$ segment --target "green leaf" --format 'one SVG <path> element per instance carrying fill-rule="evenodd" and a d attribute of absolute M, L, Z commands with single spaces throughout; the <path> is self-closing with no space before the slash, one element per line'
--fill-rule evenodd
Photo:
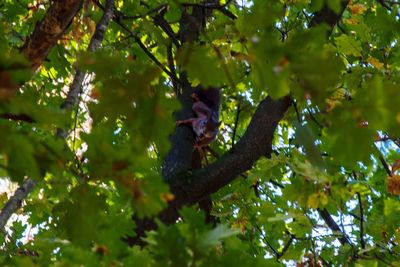
<path fill-rule="evenodd" d="M 312 164 L 320 168 L 320 169 L 324 169 L 325 165 L 325 164 L 321 155 L 321 153 L 317 146 L 315 144 L 316 141 L 314 136 L 312 132 L 308 126 L 306 125 L 302 126 L 300 125 L 296 127 L 296 139 L 298 143 L 303 145 L 308 159 Z"/>
<path fill-rule="evenodd" d="M 222 63 L 214 53 L 212 49 L 207 47 L 202 46 L 185 44 L 180 50 L 178 57 L 178 64 L 184 68 L 187 72 L 190 78 L 198 83 L 200 83 L 205 87 L 214 86 L 218 86 L 224 83 L 226 75 L 226 73 L 224 73 Z"/>
<path fill-rule="evenodd" d="M 361 43 L 357 40 L 345 34 L 343 34 L 338 37 L 335 38 L 335 42 L 338 48 L 339 52 L 343 53 L 345 55 L 351 55 L 356 57 L 360 57 L 362 56 L 361 52 L 362 50 Z"/>
<path fill-rule="evenodd" d="M 207 233 L 202 240 L 202 246 L 207 247 L 211 247 L 217 245 L 221 240 L 231 236 L 233 236 L 239 233 L 239 230 L 234 230 L 225 225 L 221 224 L 222 225 L 219 225 L 215 228 Z"/>
<path fill-rule="evenodd" d="M 378 261 L 376 260 L 357 260 L 357 262 L 355 264 L 356 267 L 377 267 L 378 265 Z"/>
<path fill-rule="evenodd" d="M 21 135 L 15 134 L 12 139 L 10 139 L 7 145 L 8 155 L 8 171 L 12 178 L 16 181 L 22 181 L 25 176 L 28 176 L 37 179 L 40 177 L 40 174 L 38 166 L 34 156 L 35 151 L 34 146 L 29 139 L 26 138 Z"/>
<path fill-rule="evenodd" d="M 339 14 L 342 8 L 341 9 L 342 3 L 342 1 L 340 0 L 331 0 L 327 1 L 327 3 L 329 7 L 330 8 L 337 14 Z"/>
<path fill-rule="evenodd" d="M 56 208 L 56 210 L 60 216 L 59 223 L 60 228 L 64 230 L 67 238 L 79 246 L 86 247 L 90 247 L 91 243 L 97 241 L 100 228 L 105 222 L 100 219 L 104 217 L 105 203 L 105 199 L 103 195 L 99 195 L 95 192 L 94 188 L 87 185 L 82 185 L 74 188 L 71 192 L 71 198 L 59 204 Z"/>

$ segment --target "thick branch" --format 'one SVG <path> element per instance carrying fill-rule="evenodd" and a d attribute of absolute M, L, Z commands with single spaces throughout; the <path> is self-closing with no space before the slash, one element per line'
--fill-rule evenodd
<path fill-rule="evenodd" d="M 13 196 L 10 198 L 1 211 L 0 216 L 0 231 L 2 231 L 5 235 L 5 226 L 7 223 L 12 214 L 14 214 L 21 206 L 24 199 L 28 196 L 30 192 L 32 192 L 34 188 L 36 183 L 37 182 L 30 178 L 28 178 L 15 192 Z"/>
<path fill-rule="evenodd" d="M 179 175 L 175 177 L 171 181 L 172 192 L 181 197 L 179 205 L 184 204 L 191 204 L 195 203 L 204 197 L 216 192 L 229 183 L 242 173 L 252 168 L 253 164 L 262 156 L 270 157 L 272 150 L 272 141 L 276 127 L 291 104 L 290 97 L 287 96 L 277 100 L 273 100 L 269 97 L 262 101 L 258 107 L 244 135 L 232 150 L 227 153 L 214 163 L 198 171 L 194 172 L 190 180 L 185 180 Z"/>
<path fill-rule="evenodd" d="M 114 13 L 114 0 L 107 0 L 106 3 L 103 15 L 97 24 L 95 31 L 92 37 L 88 47 L 88 51 L 93 52 L 100 48 L 102 40 L 104 39 L 104 35 L 107 28 Z M 79 70 L 77 70 L 72 84 L 68 92 L 67 96 L 62 105 L 62 109 L 68 109 L 73 106 L 75 106 L 78 102 L 81 91 L 83 81 L 85 77 L 85 73 Z"/>
<path fill-rule="evenodd" d="M 52 48 L 57 42 L 72 22 L 74 17 L 82 6 L 83 0 L 55 0 L 47 12 L 43 20 L 37 24 L 34 31 L 27 39 L 21 50 L 31 64 L 33 70 L 36 70 L 42 63 Z"/>
<path fill-rule="evenodd" d="M 32 123 L 36 121 L 30 116 L 26 114 L 19 114 L 3 113 L 5 114 L 0 114 L 0 118 L 14 121 L 18 121 Z"/>

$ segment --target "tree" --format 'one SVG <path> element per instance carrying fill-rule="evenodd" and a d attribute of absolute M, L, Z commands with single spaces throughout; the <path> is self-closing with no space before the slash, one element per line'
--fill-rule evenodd
<path fill-rule="evenodd" d="M 2 250 L 0 261 L 5 266 L 23 265 L 144 266 L 301 266 L 396 266 L 400 264 L 399 237 L 400 151 L 398 73 L 398 2 L 385 0 L 239 1 L 183 1 L 153 0 L 55 1 L 7 0 L 0 4 L 1 35 L 0 76 L 1 178 L 20 185 L 14 193 L 1 195 L 0 221 Z M 219 137 L 203 152 L 201 169 L 192 165 L 195 137 L 191 127 L 175 125 L 175 121 L 193 117 L 191 96 L 195 88 L 218 88 L 222 95 Z"/>

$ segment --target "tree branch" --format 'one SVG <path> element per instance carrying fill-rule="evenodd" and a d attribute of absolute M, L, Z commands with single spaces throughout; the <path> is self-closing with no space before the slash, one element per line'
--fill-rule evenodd
<path fill-rule="evenodd" d="M 365 249 L 364 231 L 364 212 L 362 204 L 361 194 L 358 192 L 356 192 L 359 204 L 360 216 L 360 240 L 361 248 L 364 249 Z"/>
<path fill-rule="evenodd" d="M 382 154 L 382 153 L 376 145 L 376 144 L 374 145 L 377 151 L 378 155 L 378 157 L 388 176 L 392 176 L 393 175 L 392 171 L 389 166 L 384 157 Z"/>
<path fill-rule="evenodd" d="M 263 231 L 260 227 L 261 226 L 256 225 L 257 230 L 259 231 L 262 238 L 264 242 L 270 249 L 273 253 L 276 258 L 279 259 L 280 255 L 277 251 L 270 243 L 266 237 Z"/>
<path fill-rule="evenodd" d="M 167 46 L 167 53 L 168 65 L 171 73 L 175 79 L 171 79 L 174 90 L 176 95 L 178 95 L 178 91 L 179 91 L 178 85 L 176 81 L 177 80 L 178 80 L 177 76 L 176 71 L 173 54 L 172 51 L 172 43 L 168 45 Z"/>
<path fill-rule="evenodd" d="M 234 127 L 232 135 L 232 148 L 234 148 L 235 144 L 236 133 L 238 125 L 239 118 L 241 110 L 240 103 L 238 103 L 237 106 L 237 110 L 236 114 L 235 119 Z"/>
<path fill-rule="evenodd" d="M 282 250 L 279 254 L 277 259 L 278 259 L 282 258 L 291 245 L 293 241 L 295 238 L 295 236 L 291 234 L 289 239 L 287 243 L 285 245 Z"/>
<path fill-rule="evenodd" d="M 1 211 L 0 216 L 0 231 L 4 234 L 6 234 L 5 227 L 9 219 L 21 206 L 23 201 L 33 190 L 37 182 L 30 178 L 27 178 L 23 183 L 14 193 L 14 194 L 6 203 Z"/>
<path fill-rule="evenodd" d="M 0 231 L 6 232 L 4 228 L 11 215 L 16 212 L 15 211 L 21 207 L 22 202 L 33 190 L 37 182 L 30 178 L 27 178 L 23 183 L 16 191 L 12 197 L 8 201 L 3 208 L 0 213 Z M 88 48 L 89 51 L 94 51 L 99 48 L 104 37 L 104 34 L 107 27 L 113 14 L 114 4 L 114 0 L 106 0 L 106 10 L 100 20 L 96 26 L 96 29 L 93 35 Z M 62 104 L 61 109 L 65 110 L 77 104 L 79 99 L 80 90 L 85 74 L 85 72 L 77 71 L 72 84 L 68 93 L 67 97 Z M 66 135 L 66 131 L 62 130 L 57 130 L 57 136 L 62 137 Z"/>
<path fill-rule="evenodd" d="M 227 1 L 225 4 L 221 5 L 217 2 L 205 2 L 200 4 L 196 3 L 182 3 L 182 6 L 186 7 L 190 6 L 194 6 L 199 7 L 205 9 L 213 9 L 217 10 L 228 17 L 233 20 L 237 19 L 237 16 L 225 8 L 226 6 L 230 4 L 231 1 Z"/>
<path fill-rule="evenodd" d="M 132 37 L 139 46 L 144 52 L 161 70 L 167 74 L 174 83 L 179 83 L 180 85 L 181 81 L 176 77 L 176 75 L 165 67 L 149 50 L 146 46 L 141 40 L 140 37 L 131 30 L 125 25 L 120 21 L 124 18 L 122 14 L 117 12 L 117 16 L 113 17 L 113 21 L 128 33 L 129 33 L 129 37 Z M 98 2 L 100 1 L 93 1 L 100 9 L 104 10 L 104 7 Z M 164 5 L 161 6 L 157 8 L 157 13 L 161 10 L 166 6 Z M 172 29 L 171 30 L 173 33 Z"/>
<path fill-rule="evenodd" d="M 323 24 L 327 24 L 332 31 L 334 27 L 338 22 L 341 18 L 343 12 L 349 3 L 351 1 L 347 0 L 341 0 L 341 9 L 339 13 L 337 13 L 330 8 L 328 4 L 329 0 L 325 0 L 325 2 L 323 8 L 314 15 L 309 24 L 309 27 L 312 27 Z"/>
<path fill-rule="evenodd" d="M 173 44 L 178 48 L 180 47 L 180 43 L 175 33 L 169 23 L 165 20 L 164 15 L 165 14 L 167 10 L 167 6 L 165 6 L 165 8 L 159 10 L 155 16 L 153 16 L 153 19 L 156 25 L 158 25 L 168 36 Z"/>
<path fill-rule="evenodd" d="M 32 117 L 26 114 L 19 114 L 3 113 L 5 114 L 0 114 L 0 118 L 3 119 L 15 121 L 19 121 L 23 122 L 34 123 L 35 121 Z"/>
<path fill-rule="evenodd" d="M 330 229 L 334 232 L 338 232 L 340 235 L 339 240 L 342 245 L 348 244 L 348 245 L 352 246 L 352 244 L 351 242 L 345 233 L 341 231 L 340 227 L 337 224 L 333 219 L 329 212 L 325 209 L 318 209 L 318 212 L 321 217 L 325 222 Z"/>
<path fill-rule="evenodd" d="M 75 16 L 82 6 L 83 0 L 55 0 L 47 12 L 43 20 L 35 26 L 35 30 L 27 39 L 21 49 L 21 51 L 26 57 L 31 64 L 33 70 L 36 70 L 42 63 L 50 51 L 67 29 L 72 22 Z"/>
<path fill-rule="evenodd" d="M 377 0 L 377 2 L 378 2 L 385 8 L 390 11 L 392 10 L 392 7 L 388 4 L 384 1 L 386 0 Z"/>
<path fill-rule="evenodd" d="M 172 178 L 171 183 L 172 192 L 178 196 L 177 199 L 181 202 L 180 205 L 187 204 L 193 204 L 205 197 L 217 191 L 232 181 L 242 173 L 252 168 L 253 164 L 262 156 L 270 157 L 272 150 L 272 141 L 275 130 L 278 124 L 291 104 L 290 96 L 287 96 L 277 100 L 272 100 L 269 96 L 260 103 L 246 131 L 243 136 L 235 146 L 236 147 L 223 155 L 219 160 L 208 166 L 193 173 L 192 177 L 189 181 L 178 175 Z"/>
<path fill-rule="evenodd" d="M 103 15 L 97 24 L 95 31 L 91 39 L 88 47 L 88 51 L 93 52 L 99 49 L 101 45 L 102 40 L 104 39 L 104 35 L 107 28 L 110 22 L 110 21 L 114 14 L 114 0 L 107 0 L 105 6 Z M 85 77 L 86 73 L 76 69 L 76 73 L 72 85 L 71 85 L 66 98 L 60 107 L 65 110 L 70 108 L 78 103 L 81 92 L 82 84 Z"/>

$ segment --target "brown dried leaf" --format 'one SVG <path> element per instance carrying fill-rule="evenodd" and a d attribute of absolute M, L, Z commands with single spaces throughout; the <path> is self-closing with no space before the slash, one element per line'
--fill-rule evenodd
<path fill-rule="evenodd" d="M 391 175 L 393 176 L 388 176 L 387 181 L 387 189 L 389 193 L 396 195 L 400 195 L 400 175 Z"/>

